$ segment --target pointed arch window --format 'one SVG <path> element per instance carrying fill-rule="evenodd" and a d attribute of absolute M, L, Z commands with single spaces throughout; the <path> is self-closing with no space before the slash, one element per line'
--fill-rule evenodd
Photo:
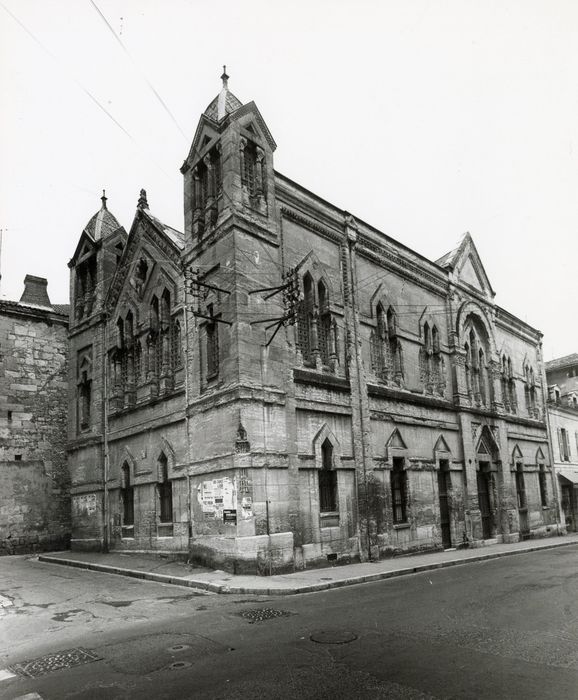
<path fill-rule="evenodd" d="M 171 367 L 173 372 L 182 366 L 182 356 L 181 333 L 181 327 L 178 319 L 173 319 L 171 327 Z"/>
<path fill-rule="evenodd" d="M 486 330 L 478 319 L 472 315 L 468 320 L 466 327 L 464 348 L 466 357 L 465 358 L 466 390 L 471 403 L 480 406 L 490 406 L 493 399 L 493 389 L 489 364 L 489 343 Z"/>
<path fill-rule="evenodd" d="M 320 357 L 323 365 L 327 366 L 330 364 L 331 344 L 331 317 L 329 301 L 327 289 L 323 281 L 318 282 L 318 291 L 319 309 L 317 323 L 318 344 Z"/>
<path fill-rule="evenodd" d="M 548 507 L 547 481 L 547 474 L 546 469 L 544 464 L 540 464 L 539 469 L 538 476 L 539 482 L 540 502 L 542 507 Z"/>
<path fill-rule="evenodd" d="M 314 365 L 314 346 L 312 329 L 312 325 L 314 305 L 314 285 L 313 280 L 310 274 L 306 273 L 303 278 L 303 297 L 299 303 L 298 308 L 298 344 L 300 349 L 304 364 L 309 366 Z"/>
<path fill-rule="evenodd" d="M 397 334 L 397 320 L 395 312 L 391 306 L 386 312 L 380 301 L 375 308 L 376 325 L 371 335 L 371 360 L 373 373 L 386 383 L 391 383 L 401 386 L 403 382 L 403 361 L 401 344 Z"/>
<path fill-rule="evenodd" d="M 524 367 L 524 386 L 526 406 L 528 415 L 533 418 L 539 418 L 539 413 L 536 400 L 536 391 L 534 371 L 532 367 L 527 363 Z"/>
<path fill-rule="evenodd" d="M 135 383 L 138 384 L 142 381 L 142 347 L 140 339 L 136 341 L 134 348 L 134 369 Z"/>

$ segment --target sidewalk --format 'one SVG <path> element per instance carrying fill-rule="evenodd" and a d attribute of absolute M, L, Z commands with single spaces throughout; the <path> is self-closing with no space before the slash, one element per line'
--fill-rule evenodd
<path fill-rule="evenodd" d="M 254 575 L 234 575 L 223 571 L 194 567 L 181 561 L 168 561 L 156 555 L 138 554 L 78 552 L 57 552 L 38 556 L 39 561 L 70 566 L 164 583 L 189 587 L 224 594 L 290 595 L 324 590 L 411 574 L 431 570 L 541 550 L 578 544 L 578 534 L 526 541 L 510 544 L 495 544 L 479 548 L 437 552 L 419 555 L 410 555 L 372 562 L 301 571 L 287 574 L 264 577 Z"/>

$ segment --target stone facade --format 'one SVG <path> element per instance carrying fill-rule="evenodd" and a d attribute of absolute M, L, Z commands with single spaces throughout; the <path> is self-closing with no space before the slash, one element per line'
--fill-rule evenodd
<path fill-rule="evenodd" d="M 229 91 L 225 75 L 223 89 L 202 115 L 182 170 L 184 181 L 184 235 L 153 217 L 143 190 L 128 236 L 104 206 L 84 230 L 71 263 L 71 294 L 75 314 L 71 320 L 69 449 L 73 489 L 73 548 L 173 551 L 210 565 L 261 574 L 438 549 L 557 533 L 558 521 L 545 415 L 540 333 L 495 304 L 493 291 L 469 233 L 449 254 L 433 263 L 273 170 L 275 142 L 254 102 L 243 104 Z"/>
<path fill-rule="evenodd" d="M 69 478 L 66 459 L 67 367 L 67 344 L 68 306 L 51 305 L 47 294 L 45 279 L 27 275 L 24 294 L 19 302 L 0 301 L 0 447 L 0 555 L 68 548 L 71 524 L 70 511 Z"/>
<path fill-rule="evenodd" d="M 562 522 L 569 532 L 578 532 L 578 353 L 546 362 L 545 366 L 549 392 L 548 409 L 548 416 L 552 445 L 552 452 L 558 484 Z"/>

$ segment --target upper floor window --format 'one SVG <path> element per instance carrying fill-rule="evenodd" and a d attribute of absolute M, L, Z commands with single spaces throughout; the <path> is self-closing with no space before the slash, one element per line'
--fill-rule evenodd
<path fill-rule="evenodd" d="M 303 276 L 303 294 L 297 309 L 297 341 L 305 366 L 316 367 L 318 362 L 326 369 L 334 371 L 337 360 L 337 325 L 331 314 L 330 301 L 328 288 L 324 281 L 320 280 L 316 286 L 309 271 Z"/>
<path fill-rule="evenodd" d="M 260 196 L 265 194 L 265 180 L 266 174 L 264 154 L 263 150 L 252 141 L 241 136 L 241 177 L 243 186 L 250 197 Z"/>
<path fill-rule="evenodd" d="M 420 378 L 423 386 L 426 393 L 444 395 L 445 391 L 445 365 L 441 351 L 440 345 L 439 332 L 436 325 L 432 325 L 431 330 L 429 323 L 425 322 L 423 328 L 423 344 L 420 350 L 419 356 L 420 370 Z"/>
<path fill-rule="evenodd" d="M 517 411 L 517 400 L 515 380 L 513 374 L 511 358 L 504 355 L 502 356 L 501 371 L 502 403 L 506 412 L 515 414 Z"/>
<path fill-rule="evenodd" d="M 94 306 L 96 294 L 96 258 L 94 255 L 81 263 L 76 268 L 75 273 L 74 308 L 76 321 L 79 321 L 92 313 Z"/>
<path fill-rule="evenodd" d="M 403 384 L 403 362 L 401 342 L 398 337 L 397 328 L 397 320 L 395 312 L 391 306 L 386 310 L 380 301 L 375 308 L 376 325 L 371 335 L 371 358 L 372 370 L 382 381 L 400 386 Z"/>
<path fill-rule="evenodd" d="M 569 435 L 568 431 L 564 428 L 559 428 L 558 431 L 559 448 L 561 461 L 570 461 L 571 455 Z"/>
<path fill-rule="evenodd" d="M 472 404 L 479 406 L 490 406 L 493 399 L 493 387 L 489 365 L 489 344 L 486 331 L 482 323 L 476 318 L 471 316 L 466 324 L 464 349 L 465 359 L 466 390 Z"/>
<path fill-rule="evenodd" d="M 207 379 L 215 378 L 219 372 L 219 337 L 218 322 L 213 320 L 206 323 L 206 340 L 207 362 Z M 212 317 L 213 315 L 213 306 L 209 304 L 208 311 L 208 315 Z"/>
<path fill-rule="evenodd" d="M 78 374 L 77 391 L 77 428 L 78 432 L 83 432 L 89 430 L 91 422 L 92 396 L 92 348 L 87 348 L 80 351 L 77 356 L 77 370 Z"/>
<path fill-rule="evenodd" d="M 527 363 L 526 363 L 523 370 L 524 374 L 524 387 L 526 407 L 529 416 L 533 418 L 539 418 L 539 410 L 537 406 L 535 377 L 533 368 Z"/>

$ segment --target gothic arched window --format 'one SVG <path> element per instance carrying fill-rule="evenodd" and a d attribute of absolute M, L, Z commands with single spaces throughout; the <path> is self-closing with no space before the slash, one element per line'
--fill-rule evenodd
<path fill-rule="evenodd" d="M 314 364 L 314 346 L 312 328 L 312 324 L 314 305 L 314 287 L 313 280 L 310 274 L 306 273 L 303 278 L 303 297 L 299 303 L 298 308 L 298 344 L 300 349 L 304 364 L 310 366 Z"/>
<path fill-rule="evenodd" d="M 319 307 L 317 323 L 318 348 L 322 364 L 326 366 L 330 364 L 331 344 L 331 316 L 327 289 L 322 280 L 318 284 L 318 299 Z"/>

